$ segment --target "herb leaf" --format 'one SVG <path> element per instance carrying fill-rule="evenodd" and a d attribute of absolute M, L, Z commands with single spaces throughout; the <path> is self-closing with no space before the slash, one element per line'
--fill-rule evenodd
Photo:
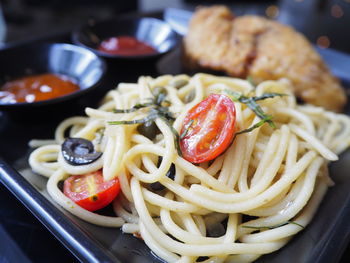
<path fill-rule="evenodd" d="M 129 121 L 109 121 L 108 124 L 113 125 L 130 125 L 144 123 L 155 120 L 158 116 L 157 114 L 151 114 L 146 117 L 142 119 L 138 119 Z"/>
<path fill-rule="evenodd" d="M 298 226 L 302 228 L 306 228 L 304 226 L 294 221 L 287 221 L 285 222 L 277 225 L 271 226 L 252 226 L 244 225 L 241 227 L 246 228 L 255 229 L 259 230 L 268 229 L 272 229 L 287 225 L 288 224 L 293 224 Z"/>
<path fill-rule="evenodd" d="M 170 101 L 166 100 L 167 90 L 163 87 L 155 87 L 152 91 L 150 87 L 149 88 L 154 98 L 149 98 L 145 99 L 149 102 L 137 104 L 132 107 L 133 108 L 127 109 L 115 109 L 114 112 L 117 113 L 127 113 L 134 112 L 140 109 L 149 107 L 148 115 L 145 118 L 128 121 L 109 121 L 108 124 L 113 125 L 123 125 L 142 124 L 147 123 L 154 122 L 155 119 L 160 118 L 168 125 L 172 132 L 174 136 L 174 140 L 175 146 L 179 155 L 182 156 L 181 150 L 179 144 L 179 139 L 180 137 L 177 131 L 173 128 L 172 123 L 175 119 L 175 117 L 173 113 L 168 110 L 171 105 Z"/>
<path fill-rule="evenodd" d="M 278 93 L 266 93 L 262 94 L 263 95 L 257 97 L 253 97 L 254 100 L 257 101 L 266 99 L 271 98 L 273 98 L 279 96 L 279 97 L 288 96 L 288 94 Z"/>
<path fill-rule="evenodd" d="M 127 109 L 114 109 L 113 112 L 116 113 L 129 113 L 134 112 L 142 108 L 149 107 L 153 105 L 153 103 L 145 103 L 141 104 L 137 104 L 132 107 L 133 108 Z"/>
<path fill-rule="evenodd" d="M 272 119 L 272 116 L 268 115 L 265 119 L 262 120 L 250 127 L 246 129 L 239 131 L 235 133 L 234 138 L 238 135 L 241 134 L 250 132 L 257 128 L 261 127 L 265 122 L 267 122 Z"/>
<path fill-rule="evenodd" d="M 273 93 L 265 93 L 261 96 L 257 97 L 249 97 L 245 96 L 240 93 L 230 90 L 224 90 L 233 101 L 242 103 L 247 105 L 263 122 L 258 126 L 248 131 L 250 131 L 260 126 L 264 123 L 267 122 L 272 128 L 276 127 L 273 121 L 272 120 L 272 116 L 268 115 L 264 112 L 260 106 L 256 101 L 262 100 L 275 97 L 278 96 L 284 96 L 287 94 Z"/>

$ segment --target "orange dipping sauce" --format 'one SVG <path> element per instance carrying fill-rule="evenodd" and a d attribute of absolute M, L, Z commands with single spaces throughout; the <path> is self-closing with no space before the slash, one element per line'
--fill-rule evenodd
<path fill-rule="evenodd" d="M 21 78 L 6 82 L 0 89 L 0 103 L 4 104 L 17 103 L 29 103 L 57 98 L 67 94 L 72 93 L 80 89 L 78 85 L 70 78 L 64 75 L 53 74 L 51 73 L 47 73 L 45 74 L 35 75 Z"/>
<path fill-rule="evenodd" d="M 102 41 L 98 47 L 97 49 L 102 52 L 113 55 L 122 55 L 126 56 L 143 55 L 158 53 L 156 52 L 158 51 L 146 43 L 139 40 L 133 37 L 127 36 L 120 36 L 118 37 L 114 37 L 108 38 Z"/>

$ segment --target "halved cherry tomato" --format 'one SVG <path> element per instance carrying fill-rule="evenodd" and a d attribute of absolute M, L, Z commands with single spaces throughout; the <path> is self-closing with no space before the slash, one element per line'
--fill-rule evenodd
<path fill-rule="evenodd" d="M 223 152 L 230 144 L 233 138 L 235 131 L 236 112 L 234 103 L 230 98 L 224 95 L 214 94 L 210 94 L 207 98 L 192 108 L 185 117 L 181 131 L 180 147 L 184 158 L 193 163 L 200 163 L 214 159 Z"/>
<path fill-rule="evenodd" d="M 64 181 L 64 194 L 68 197 L 78 205 L 85 209 L 89 211 L 95 211 L 100 209 L 106 206 L 113 201 L 118 194 L 120 190 L 120 184 L 118 178 L 113 179 L 105 182 L 103 178 L 102 172 L 103 171 L 99 170 L 94 172 L 82 175 L 77 175 L 71 176 Z"/>

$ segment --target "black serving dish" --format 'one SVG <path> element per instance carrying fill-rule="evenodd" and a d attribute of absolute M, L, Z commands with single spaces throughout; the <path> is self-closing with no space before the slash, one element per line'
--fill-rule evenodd
<path fill-rule="evenodd" d="M 73 43 L 89 49 L 100 56 L 110 59 L 123 59 L 130 60 L 151 59 L 158 58 L 172 50 L 179 43 L 179 37 L 175 31 L 165 22 L 159 19 L 148 17 L 117 17 L 117 18 L 85 25 L 73 31 L 72 36 Z M 118 55 L 110 54 L 97 50 L 98 45 L 105 39 L 112 37 L 117 37 L 119 36 L 130 36 L 135 38 L 150 45 L 157 51 L 156 53 L 141 55 Z"/>
<path fill-rule="evenodd" d="M 80 88 L 78 91 L 56 98 L 47 100 L 29 103 L 7 103 L 9 104 L 0 103 L 0 111 L 6 111 L 12 118 L 27 119 L 40 119 L 45 116 L 45 113 L 50 113 L 50 115 L 69 106 L 77 103 L 77 99 L 90 92 L 93 92 L 102 79 L 106 70 L 106 66 L 104 61 L 92 52 L 84 48 L 70 44 L 64 43 L 36 43 L 1 51 L 0 70 L 0 84 L 13 79 L 33 75 L 44 73 L 53 73 L 65 75 L 75 80 Z"/>
<path fill-rule="evenodd" d="M 161 262 L 141 240 L 130 235 L 124 234 L 118 229 L 99 227 L 82 221 L 61 208 L 51 200 L 45 188 L 46 179 L 31 172 L 27 161 L 29 150 L 27 143 L 32 138 L 53 138 L 55 126 L 62 120 L 63 116 L 56 117 L 47 122 L 41 122 L 29 126 L 21 122 L 13 122 L 0 114 L 0 120 L 3 124 L 0 128 L 0 165 L 0 180 L 74 255 L 82 262 L 128 262 L 132 263 L 143 262 Z M 330 173 L 336 185 L 329 189 L 316 214 L 310 225 L 297 235 L 282 249 L 274 253 L 264 256 L 256 262 L 261 263 L 296 263 L 321 263 L 338 262 L 350 238 L 350 180 L 349 172 L 350 168 L 350 151 L 348 150 L 340 156 L 340 160 L 331 165 Z M 151 63 L 147 66 L 141 67 L 137 71 L 124 68 L 114 71 L 108 70 L 104 84 L 111 87 L 121 81 L 136 81 L 138 76 L 146 74 L 156 75 L 170 73 L 181 73 L 178 62 L 180 56 L 175 50 L 164 57 L 156 63 Z M 334 72 L 341 78 L 347 90 L 350 90 L 350 75 L 345 74 L 350 65 L 350 56 L 330 50 L 318 50 Z M 350 104 L 347 105 L 346 114 L 350 114 Z M 16 48 L 10 48 L 7 52 Z M 73 111 L 71 115 L 78 113 Z"/>

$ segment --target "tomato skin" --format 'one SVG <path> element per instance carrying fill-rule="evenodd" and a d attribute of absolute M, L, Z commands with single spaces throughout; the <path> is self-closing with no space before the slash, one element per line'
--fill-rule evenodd
<path fill-rule="evenodd" d="M 103 171 L 99 170 L 94 172 L 86 174 L 80 175 L 76 175 L 68 177 L 64 182 L 64 194 L 78 205 L 85 209 L 89 211 L 95 211 L 100 209 L 106 206 L 114 200 L 118 194 L 120 190 L 120 186 L 119 179 L 115 178 L 111 180 L 104 182 L 102 172 Z"/>
<path fill-rule="evenodd" d="M 232 141 L 235 132 L 236 110 L 233 102 L 228 96 L 217 94 L 210 94 L 206 99 L 196 105 L 189 111 L 184 120 L 180 135 L 186 133 L 180 140 L 180 147 L 183 157 L 184 158 L 192 163 L 200 163 L 212 160 L 225 151 Z"/>

